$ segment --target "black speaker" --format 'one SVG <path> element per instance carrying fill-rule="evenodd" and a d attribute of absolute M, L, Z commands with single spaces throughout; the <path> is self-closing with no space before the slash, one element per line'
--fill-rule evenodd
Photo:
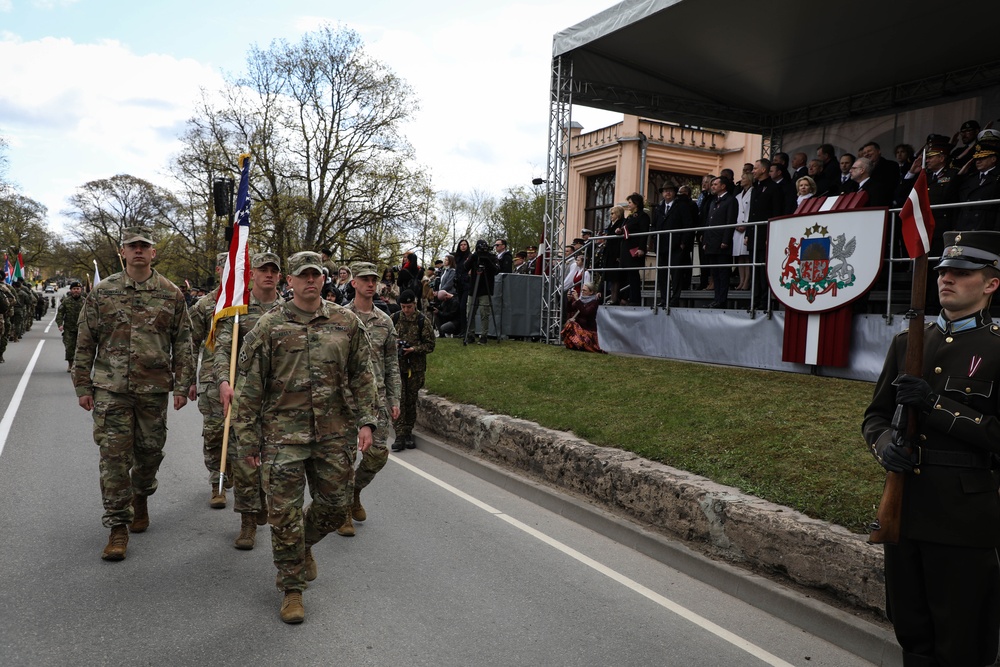
<path fill-rule="evenodd" d="M 233 179 L 215 179 L 213 183 L 213 195 L 214 207 L 216 216 L 221 217 L 228 216 L 232 213 L 231 206 L 231 198 Z"/>

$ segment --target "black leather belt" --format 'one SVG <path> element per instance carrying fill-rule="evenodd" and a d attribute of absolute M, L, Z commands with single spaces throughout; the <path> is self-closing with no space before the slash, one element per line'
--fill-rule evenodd
<path fill-rule="evenodd" d="M 981 469 L 990 469 L 994 466 L 991 454 L 987 452 L 966 452 L 930 449 L 923 447 L 918 447 L 918 459 L 917 466 L 942 466 Z"/>

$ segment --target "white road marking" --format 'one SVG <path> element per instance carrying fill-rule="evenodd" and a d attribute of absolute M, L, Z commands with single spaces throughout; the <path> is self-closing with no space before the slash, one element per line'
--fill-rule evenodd
<path fill-rule="evenodd" d="M 55 321 L 55 316 L 53 316 L 53 318 L 46 327 L 43 333 L 48 333 Z"/>
<path fill-rule="evenodd" d="M 22 376 L 0 423 L 0 456 L 2 454 L 13 420 L 25 391 L 31 374 L 39 356 L 45 340 L 40 340 Z"/>
<path fill-rule="evenodd" d="M 653 602 L 738 648 L 756 657 L 772 667 L 792 667 L 794 666 L 737 635 L 727 630 L 620 573 L 596 561 L 568 546 L 456 488 L 395 456 L 390 456 L 390 460 L 504 521 L 598 572 L 623 585 Z"/>

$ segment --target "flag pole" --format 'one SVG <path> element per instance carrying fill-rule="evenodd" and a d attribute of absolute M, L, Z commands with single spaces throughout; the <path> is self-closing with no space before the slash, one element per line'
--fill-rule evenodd
<path fill-rule="evenodd" d="M 222 495 L 226 467 L 230 427 L 233 403 L 232 398 L 226 411 L 223 435 L 219 481 L 218 493 Z M 239 312 L 234 317 L 232 342 L 230 354 L 229 375 L 229 383 L 231 388 L 235 387 L 235 373 L 239 334 Z"/>

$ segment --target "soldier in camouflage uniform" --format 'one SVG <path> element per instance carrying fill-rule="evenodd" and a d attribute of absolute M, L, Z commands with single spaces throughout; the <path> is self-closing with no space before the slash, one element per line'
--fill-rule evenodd
<path fill-rule="evenodd" d="M 392 451 L 399 452 L 406 448 L 411 449 L 417 447 L 412 433 L 416 420 L 418 392 L 424 385 L 426 370 L 426 355 L 433 352 L 436 344 L 432 320 L 416 310 L 416 298 L 412 291 L 407 290 L 400 295 L 399 302 L 401 310 L 392 316 L 400 348 L 399 353 L 399 365 L 401 381 L 401 414 L 395 421 L 396 440 L 392 446 Z"/>
<path fill-rule="evenodd" d="M 267 524 L 267 511 L 266 496 L 262 488 L 259 468 L 248 464 L 237 456 L 233 466 L 234 490 L 234 510 L 241 516 L 241 530 L 234 543 L 236 549 L 249 550 L 254 547 L 257 526 Z M 272 309 L 278 303 L 277 284 L 281 277 L 279 257 L 272 253 L 256 253 L 251 259 L 251 277 L 252 285 L 248 306 L 248 312 L 239 318 L 239 339 L 236 343 L 240 346 L 262 315 Z M 224 412 L 228 410 L 233 396 L 233 390 L 229 381 L 234 322 L 234 318 L 227 317 L 220 320 L 217 325 L 214 356 L 215 376 L 219 384 L 218 389 Z M 236 442 L 232 431 L 229 445 L 235 452 Z"/>
<path fill-rule="evenodd" d="M 31 329 L 35 310 L 35 301 L 34 296 L 27 283 L 22 278 L 19 283 L 20 299 L 23 309 L 21 328 L 21 336 Z"/>
<path fill-rule="evenodd" d="M 372 364 L 379 392 L 380 406 L 378 417 L 378 426 L 374 434 L 372 447 L 363 453 L 361 462 L 356 471 L 353 503 L 350 512 L 337 532 L 344 536 L 352 536 L 356 533 L 352 520 L 363 521 L 367 520 L 367 513 L 360 501 L 361 491 L 368 486 L 374 477 L 385 465 L 388 459 L 388 447 L 389 419 L 398 419 L 400 415 L 400 399 L 401 383 L 399 369 L 395 328 L 390 317 L 374 306 L 373 300 L 377 290 L 380 277 L 375 264 L 360 262 L 351 265 L 352 283 L 355 289 L 355 299 L 346 307 L 358 316 L 367 331 L 372 351 Z"/>
<path fill-rule="evenodd" d="M 0 331 L 0 363 L 3 363 L 9 337 L 12 331 L 12 324 L 11 320 L 16 299 L 14 293 L 5 282 L 5 271 L 0 267 L 0 301 L 3 301 L 0 316 L 0 327 L 2 327 L 2 331 Z"/>
<path fill-rule="evenodd" d="M 172 390 L 174 409 L 179 411 L 196 392 L 191 326 L 184 298 L 178 287 L 152 269 L 151 264 L 156 255 L 151 234 L 143 228 L 128 228 L 123 231 L 122 254 L 126 263 L 125 271 L 106 277 L 88 294 L 80 319 L 73 378 L 80 406 L 94 415 L 94 440 L 99 447 L 101 487 L 104 509 L 103 524 L 112 531 L 101 557 L 106 560 L 125 559 L 129 523 L 132 532 L 143 532 L 149 525 L 147 498 L 157 490 L 156 474 L 162 461 L 166 432 L 167 397 Z"/>
<path fill-rule="evenodd" d="M 278 571 L 276 584 L 284 593 L 280 615 L 285 623 L 298 623 L 305 619 L 301 593 L 318 574 L 311 548 L 327 534 L 337 529 L 350 509 L 353 492 L 353 465 L 356 450 L 366 451 L 371 445 L 378 414 L 378 392 L 370 361 L 371 352 L 364 326 L 352 312 L 320 299 L 324 281 L 320 256 L 313 252 L 299 252 L 288 259 L 289 281 L 294 297 L 263 315 L 244 341 L 238 359 L 239 372 L 234 398 L 239 455 L 252 465 L 262 465 L 262 483 L 267 495 L 274 561 Z M 303 501 L 308 473 L 312 503 L 303 511 Z"/>
<path fill-rule="evenodd" d="M 203 454 L 211 491 L 209 506 L 216 509 L 226 508 L 226 488 L 232 488 L 231 473 L 235 456 L 231 443 L 227 452 L 226 477 L 222 491 L 218 487 L 218 477 L 221 470 L 221 461 L 225 414 L 219 395 L 213 362 L 214 350 L 203 346 L 211 329 L 220 287 L 216 288 L 197 301 L 189 310 L 192 324 L 192 340 L 196 354 L 201 349 L 201 360 L 198 377 L 198 407 L 203 417 Z M 229 253 L 219 253 L 216 260 L 215 273 L 218 281 L 221 276 Z"/>
<path fill-rule="evenodd" d="M 55 322 L 62 333 L 66 360 L 68 364 L 67 372 L 72 372 L 78 333 L 78 319 L 83 306 L 84 300 L 82 296 L 82 284 L 74 281 L 70 286 L 69 295 L 63 298 L 60 304 L 56 315 Z"/>
<path fill-rule="evenodd" d="M 20 289 L 20 285 L 19 280 L 13 283 L 10 288 L 15 298 L 15 302 L 13 308 L 13 313 L 11 317 L 11 330 L 9 333 L 9 341 L 16 342 L 20 340 L 23 332 L 23 323 L 25 311 L 24 298 L 23 294 Z"/>

